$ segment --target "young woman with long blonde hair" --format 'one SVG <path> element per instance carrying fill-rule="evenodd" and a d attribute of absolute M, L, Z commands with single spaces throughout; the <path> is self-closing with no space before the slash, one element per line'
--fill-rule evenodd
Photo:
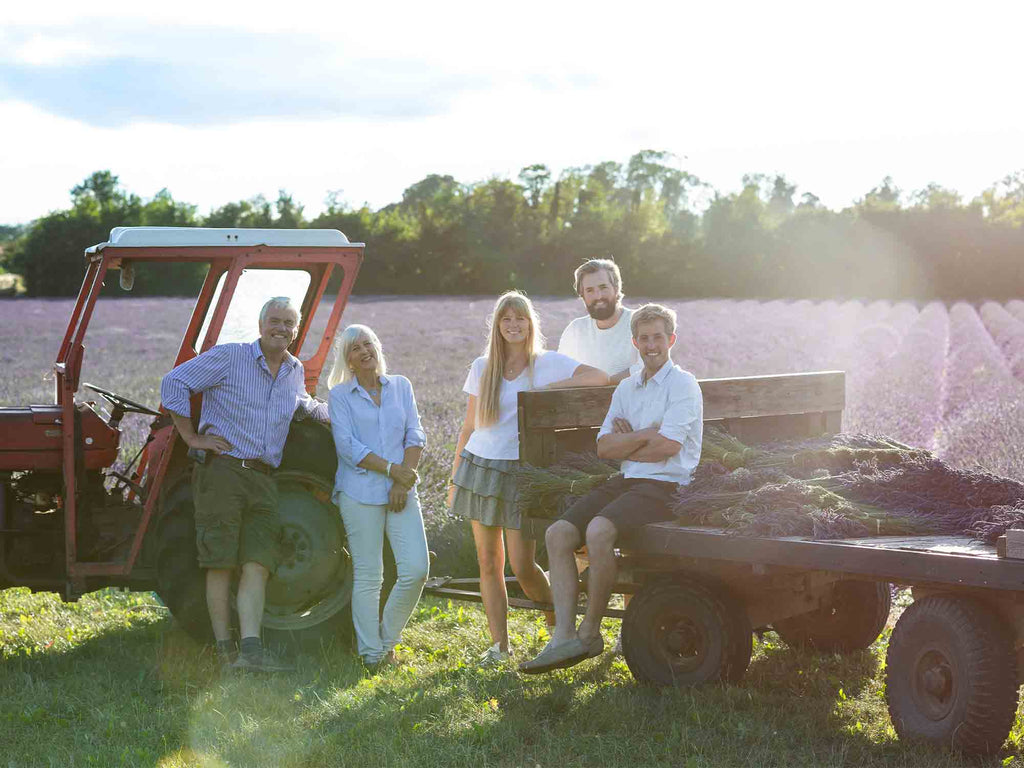
<path fill-rule="evenodd" d="M 501 663 L 509 659 L 507 623 L 508 600 L 504 577 L 506 550 L 511 568 L 526 595 L 537 602 L 551 602 L 550 586 L 543 570 L 535 563 L 535 542 L 523 536 L 516 502 L 515 472 L 519 457 L 517 414 L 517 392 L 532 389 L 606 385 L 609 377 L 602 371 L 579 363 L 565 355 L 544 349 L 544 339 L 534 307 L 526 295 L 513 290 L 499 297 L 492 312 L 485 354 L 473 361 L 463 389 L 469 395 L 464 423 L 458 437 L 449 502 L 453 512 L 471 520 L 480 571 L 481 592 L 492 644 L 480 657 L 483 664 Z"/>

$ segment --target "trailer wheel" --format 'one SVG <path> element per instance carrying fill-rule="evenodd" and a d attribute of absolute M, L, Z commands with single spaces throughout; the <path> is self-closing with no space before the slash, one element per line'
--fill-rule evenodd
<path fill-rule="evenodd" d="M 889 642 L 886 665 L 886 696 L 891 720 L 898 736 L 907 741 L 921 741 L 969 753 L 990 753 L 999 749 L 1008 736 L 1017 709 L 1017 676 L 1012 634 L 998 615 L 981 603 L 950 595 L 934 595 L 912 604 L 899 618 Z"/>
<path fill-rule="evenodd" d="M 785 643 L 793 647 L 811 647 L 819 651 L 845 653 L 868 648 L 880 635 L 888 619 L 891 607 L 891 591 L 888 582 L 838 581 L 834 586 L 831 604 L 813 611 L 776 622 L 772 626 Z"/>
<path fill-rule="evenodd" d="M 645 586 L 629 603 L 622 625 L 623 652 L 629 669 L 638 681 L 664 686 L 693 686 L 715 681 L 736 682 L 744 676 L 752 651 L 752 631 L 743 606 L 723 588 L 687 579 L 676 579 L 671 581 L 656 581 Z"/>

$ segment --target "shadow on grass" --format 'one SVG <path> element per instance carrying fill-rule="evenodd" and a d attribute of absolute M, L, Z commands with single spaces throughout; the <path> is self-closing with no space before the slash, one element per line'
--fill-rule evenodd
<path fill-rule="evenodd" d="M 609 656 L 549 675 L 524 678 L 510 669 L 481 669 L 465 664 L 470 653 L 452 633 L 443 645 L 428 642 L 405 652 L 406 666 L 370 678 L 342 643 L 327 644 L 314 654 L 300 656 L 296 673 L 272 677 L 220 677 L 210 650 L 196 644 L 170 620 L 109 631 L 66 652 L 7 659 L 0 670 L 5 754 L 13 764 L 237 765 L 254 766 L 359 765 L 472 766 L 480 765 L 725 766 L 931 766 L 1000 765 L 998 758 L 976 761 L 893 741 L 882 734 L 857 731 L 858 708 L 885 707 L 877 692 L 877 657 L 868 651 L 844 657 L 793 651 L 782 644 L 759 643 L 747 677 L 738 686 L 709 686 L 696 690 L 660 689 L 635 683 L 622 660 Z"/>
<path fill-rule="evenodd" d="M 4 703 L 0 720 L 5 742 L 3 752 L 13 765 L 54 764 L 153 765 L 169 756 L 177 756 L 171 765 L 194 765 L 198 755 L 217 755 L 236 737 L 246 735 L 249 723 L 260 718 L 268 702 L 279 700 L 292 704 L 297 690 L 329 681 L 333 687 L 357 685 L 366 675 L 343 642 L 326 644 L 317 655 L 302 655 L 297 658 L 298 671 L 281 677 L 221 674 L 213 649 L 197 644 L 170 617 L 147 624 L 110 628 L 63 651 L 49 650 L 10 657 L 0 662 L 0 698 Z"/>

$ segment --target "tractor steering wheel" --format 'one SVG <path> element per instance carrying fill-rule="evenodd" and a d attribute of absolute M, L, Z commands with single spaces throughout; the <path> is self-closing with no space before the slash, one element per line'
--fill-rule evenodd
<path fill-rule="evenodd" d="M 82 386 L 91 390 L 103 397 L 117 410 L 119 410 L 123 413 L 139 413 L 154 416 L 161 416 L 159 412 L 140 404 L 125 397 L 91 384 L 83 382 Z"/>

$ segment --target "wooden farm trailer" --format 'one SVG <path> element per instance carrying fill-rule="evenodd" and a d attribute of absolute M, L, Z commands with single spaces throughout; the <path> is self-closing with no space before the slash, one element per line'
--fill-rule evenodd
<path fill-rule="evenodd" d="M 739 682 L 751 659 L 753 630 L 773 627 L 786 642 L 842 653 L 867 648 L 883 631 L 890 609 L 890 583 L 913 587 L 914 603 L 900 616 L 888 645 L 885 692 L 893 725 L 901 739 L 921 740 L 969 752 L 989 752 L 1000 747 L 1008 735 L 1017 707 L 1017 663 L 1024 640 L 1024 560 L 998 558 L 995 548 L 966 538 L 925 536 L 816 541 L 798 537 L 754 538 L 668 522 L 649 525 L 621 541 L 618 592 L 634 595 L 625 611 L 609 610 L 608 615 L 623 617 L 622 637 L 625 660 L 636 680 L 662 685 L 695 685 L 712 681 Z M 837 433 L 841 427 L 845 382 L 841 372 L 701 380 L 705 418 L 747 443 Z M 535 467 L 556 464 L 566 451 L 593 450 L 596 433 L 607 411 L 613 387 L 525 392 L 519 394 L 520 456 Z M 458 588 L 464 580 L 435 579 L 429 584 L 431 593 L 478 600 L 477 594 Z M 523 524 L 532 536 L 541 540 L 550 520 L 530 517 Z M 526 600 L 512 599 L 516 607 L 547 608 Z"/>

